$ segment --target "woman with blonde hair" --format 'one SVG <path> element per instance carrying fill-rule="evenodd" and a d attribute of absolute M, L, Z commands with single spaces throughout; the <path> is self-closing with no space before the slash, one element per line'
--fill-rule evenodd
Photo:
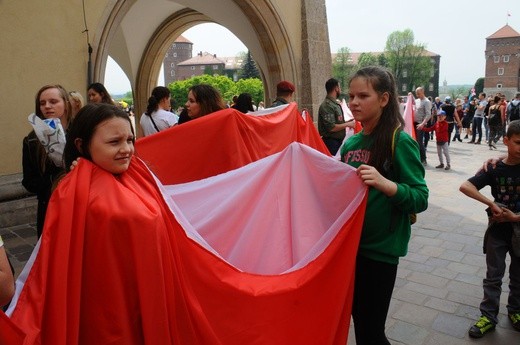
<path fill-rule="evenodd" d="M 38 238 L 40 237 L 43 229 L 43 225 L 49 199 L 51 195 L 51 190 L 54 183 L 59 176 L 64 170 L 60 164 L 51 158 L 49 148 L 46 149 L 38 137 L 36 132 L 33 129 L 23 140 L 23 153 L 22 162 L 23 172 L 22 185 L 30 192 L 36 194 L 38 201 L 37 217 L 36 221 Z M 71 121 L 72 112 L 68 92 L 60 85 L 45 85 L 37 93 L 35 99 L 35 112 L 33 116 L 42 120 L 52 122 L 54 126 L 59 123 L 65 131 Z M 52 121 L 55 119 L 59 119 L 59 121 Z"/>
<path fill-rule="evenodd" d="M 73 118 L 84 105 L 84 99 L 82 95 L 79 92 L 75 91 L 71 91 L 70 93 L 69 91 L 69 96 L 70 100 L 72 113 L 71 114 L 71 118 Z"/>

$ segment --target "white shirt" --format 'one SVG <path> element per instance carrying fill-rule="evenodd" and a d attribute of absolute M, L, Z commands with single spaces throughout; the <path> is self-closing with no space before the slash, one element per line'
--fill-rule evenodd
<path fill-rule="evenodd" d="M 159 108 L 159 109 L 151 114 L 152 118 L 160 132 L 177 124 L 179 117 L 171 112 Z M 157 133 L 157 131 L 151 120 L 149 116 L 143 113 L 140 119 L 140 124 L 143 131 L 144 136 L 146 136 Z"/>

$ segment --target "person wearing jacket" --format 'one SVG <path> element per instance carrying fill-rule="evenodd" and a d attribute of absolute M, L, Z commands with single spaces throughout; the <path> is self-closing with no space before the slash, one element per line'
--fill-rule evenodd
<path fill-rule="evenodd" d="M 421 212 L 427 209 L 428 189 L 424 179 L 425 171 L 421 161 L 417 142 L 403 131 L 404 121 L 399 111 L 395 79 L 389 71 L 380 67 L 370 66 L 358 70 L 349 82 L 349 105 L 355 119 L 363 124 L 363 130 L 346 141 L 340 152 L 342 161 L 356 168 L 359 176 L 369 189 L 364 222 L 356 262 L 354 297 L 352 313 L 357 344 L 390 344 L 385 334 L 385 323 L 395 282 L 399 258 L 406 255 L 411 233 L 410 214 Z"/>
<path fill-rule="evenodd" d="M 29 192 L 36 194 L 38 200 L 37 217 L 36 222 L 38 239 L 41 236 L 48 202 L 50 198 L 53 185 L 60 174 L 64 172 L 63 168 L 56 165 L 50 158 L 44 147 L 33 130 L 23 139 L 22 162 L 23 173 L 22 184 Z M 46 119 L 59 118 L 65 131 L 70 120 L 71 108 L 67 92 L 61 85 L 45 85 L 37 93 L 35 101 L 35 112 L 36 116 L 42 119 Z"/>

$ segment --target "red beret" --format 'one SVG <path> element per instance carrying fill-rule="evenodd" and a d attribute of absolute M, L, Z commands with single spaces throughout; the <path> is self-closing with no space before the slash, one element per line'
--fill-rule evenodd
<path fill-rule="evenodd" d="M 287 81 L 282 81 L 277 84 L 277 91 L 280 92 L 295 92 L 295 87 L 291 82 Z"/>

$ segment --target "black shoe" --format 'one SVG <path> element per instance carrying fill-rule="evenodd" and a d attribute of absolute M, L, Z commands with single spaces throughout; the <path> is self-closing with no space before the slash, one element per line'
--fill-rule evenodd
<path fill-rule="evenodd" d="M 475 144 L 475 141 L 472 140 L 467 143 L 474 144 Z"/>
<path fill-rule="evenodd" d="M 489 332 L 494 330 L 495 329 L 495 325 L 485 316 L 481 316 L 477 322 L 470 328 L 468 332 L 470 337 L 476 338 L 480 338 L 482 337 Z"/>
<path fill-rule="evenodd" d="M 435 167 L 436 169 L 440 169 L 444 168 L 444 164 L 442 163 Z"/>
<path fill-rule="evenodd" d="M 450 163 L 449 165 L 448 163 L 444 169 L 445 171 L 446 169 L 446 171 L 451 169 Z"/>
<path fill-rule="evenodd" d="M 481 141 L 478 141 L 474 143 L 480 145 L 481 143 Z"/>
<path fill-rule="evenodd" d="M 518 331 L 520 331 L 520 313 L 517 313 L 513 314 L 508 314 L 508 316 L 511 322 L 514 329 Z"/>

